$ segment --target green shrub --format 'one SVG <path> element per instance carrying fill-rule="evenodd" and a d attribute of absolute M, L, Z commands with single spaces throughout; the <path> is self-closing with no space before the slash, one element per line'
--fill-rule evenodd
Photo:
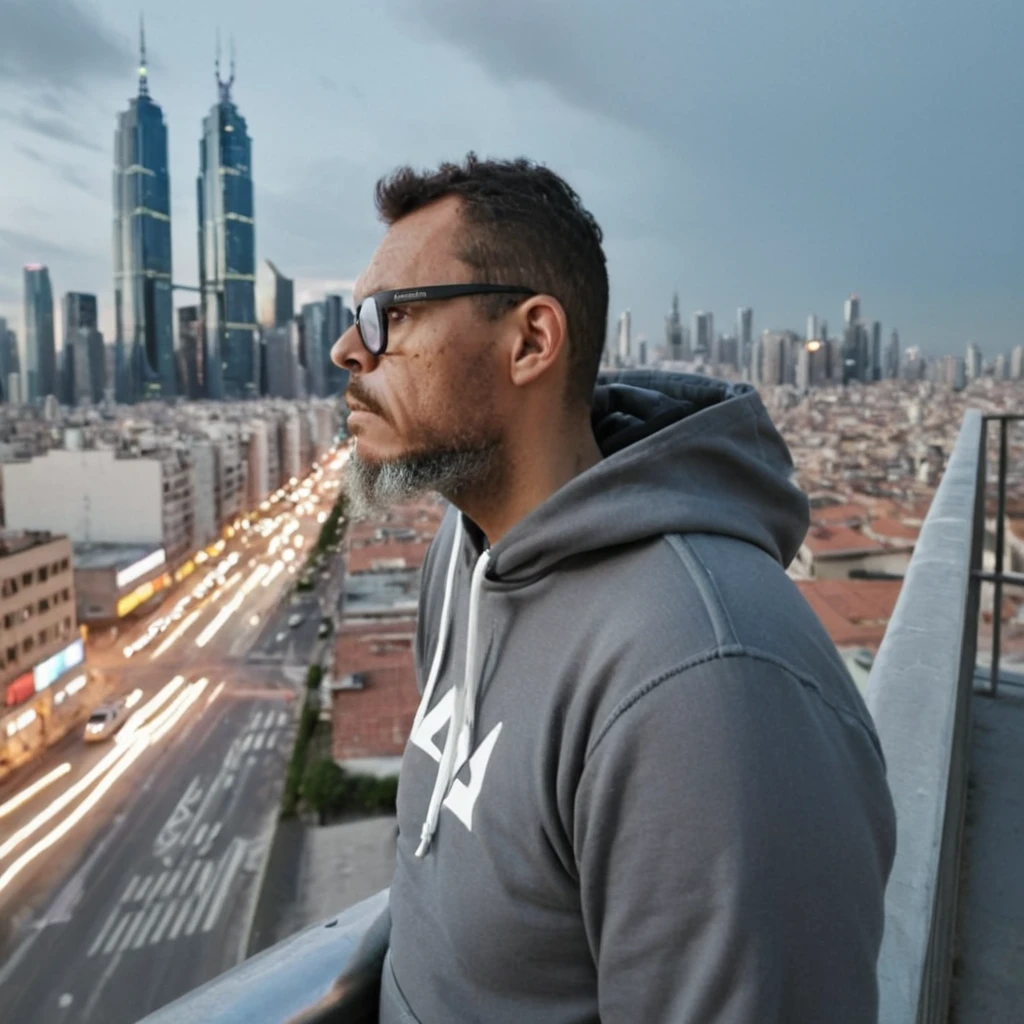
<path fill-rule="evenodd" d="M 319 710 L 311 700 L 307 699 L 303 709 L 295 742 L 286 775 L 281 814 L 285 817 L 291 817 L 296 813 L 301 790 L 309 745 L 319 719 Z"/>
<path fill-rule="evenodd" d="M 321 665 L 313 663 L 309 667 L 306 682 L 307 688 L 311 691 L 316 690 L 320 687 L 323 673 Z"/>

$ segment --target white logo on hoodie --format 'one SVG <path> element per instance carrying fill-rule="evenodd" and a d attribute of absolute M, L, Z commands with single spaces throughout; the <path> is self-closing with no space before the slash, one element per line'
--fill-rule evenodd
<path fill-rule="evenodd" d="M 455 777 L 441 805 L 456 815 L 468 830 L 472 832 L 472 817 L 475 804 L 481 793 L 488 764 L 504 723 L 498 722 L 487 735 L 468 759 L 470 775 L 468 785 Z M 419 726 L 410 737 L 410 741 L 425 752 L 440 765 L 442 751 L 434 742 L 434 738 L 452 720 L 455 692 L 451 688 L 438 703 L 423 719 Z M 468 731 L 464 730 L 459 738 L 454 774 L 458 774 L 467 761 L 469 738 Z"/>

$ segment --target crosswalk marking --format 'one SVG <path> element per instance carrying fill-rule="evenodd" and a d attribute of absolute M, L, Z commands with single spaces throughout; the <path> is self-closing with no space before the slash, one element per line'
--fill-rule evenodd
<path fill-rule="evenodd" d="M 232 848 L 226 858 L 226 865 L 219 880 L 216 892 L 209 904 L 209 908 L 202 928 L 203 932 L 209 932 L 214 926 L 226 901 L 232 883 L 245 855 L 246 845 L 243 841 L 237 839 L 232 842 Z"/>
<path fill-rule="evenodd" d="M 247 733 L 244 737 L 241 746 L 241 751 L 244 752 L 248 751 L 252 743 L 253 737 L 251 733 Z"/>
<path fill-rule="evenodd" d="M 123 937 L 118 947 L 118 951 L 124 951 L 129 947 L 140 924 L 146 912 L 146 909 L 141 909 L 132 916 L 130 925 L 125 932 Z"/>
<path fill-rule="evenodd" d="M 199 901 L 209 885 L 214 871 L 212 864 L 208 861 L 202 865 L 202 873 L 194 891 L 183 904 L 180 912 L 173 925 L 169 937 L 170 941 L 176 939 L 181 932 L 197 901 Z"/>
<path fill-rule="evenodd" d="M 277 723 L 278 727 L 283 727 L 287 722 L 287 715 L 284 711 L 279 711 L 277 715 Z"/>
<path fill-rule="evenodd" d="M 174 891 L 181 874 L 181 869 L 176 869 L 171 874 L 168 883 L 163 892 L 163 897 L 165 900 L 170 898 L 174 895 Z"/>
<path fill-rule="evenodd" d="M 103 948 L 104 955 L 109 955 L 113 950 L 117 944 L 121 935 L 129 921 L 131 915 L 125 914 L 120 919 Z"/>
<path fill-rule="evenodd" d="M 209 826 L 205 823 L 200 824 L 196 831 L 196 835 L 193 844 L 196 846 L 201 846 Z"/>
<path fill-rule="evenodd" d="M 201 869 L 201 862 L 197 859 L 190 866 L 182 885 L 182 893 L 187 896 L 190 895 L 190 886 L 194 876 Z"/>
<path fill-rule="evenodd" d="M 256 734 L 253 745 L 253 750 L 258 750 L 262 749 L 263 744 L 265 736 L 264 732 L 259 732 L 261 733 Z"/>
<path fill-rule="evenodd" d="M 155 901 L 159 895 L 162 887 L 168 876 L 168 872 L 166 871 L 160 873 L 152 889 L 148 895 L 148 902 L 151 903 Z"/>
<path fill-rule="evenodd" d="M 153 903 L 151 906 L 144 922 L 138 931 L 131 945 L 131 949 L 139 949 L 145 944 L 150 932 L 155 924 L 157 919 L 164 909 L 164 904 Z M 125 944 L 127 947 L 127 939 Z"/>
<path fill-rule="evenodd" d="M 273 749 L 276 745 L 277 730 L 275 729 L 269 732 L 266 742 L 266 749 Z"/>
<path fill-rule="evenodd" d="M 150 875 L 145 878 L 135 894 L 133 898 L 140 901 L 144 899 L 145 895 L 148 890 L 150 885 L 153 880 L 153 876 Z"/>
<path fill-rule="evenodd" d="M 150 940 L 150 945 L 155 945 L 159 943 L 167 929 L 171 919 L 178 908 L 179 900 L 172 900 L 166 904 L 165 911 Z"/>
<path fill-rule="evenodd" d="M 140 876 L 136 874 L 132 878 L 122 896 L 120 902 L 125 903 L 130 901 L 133 893 L 140 880 Z"/>
<path fill-rule="evenodd" d="M 110 929 L 118 915 L 118 911 L 116 907 L 108 916 L 106 921 L 94 940 L 87 952 L 87 957 L 92 957 L 99 949 L 105 940 Z"/>
<path fill-rule="evenodd" d="M 193 912 L 188 921 L 185 928 L 185 934 L 190 935 L 194 934 L 200 922 L 219 879 L 225 864 L 228 851 L 219 860 L 217 867 L 210 876 L 206 876 L 206 882 L 197 895 Z"/>
<path fill-rule="evenodd" d="M 250 731 L 255 731 L 259 729 L 262 722 L 263 716 L 262 712 L 257 711 L 252 718 L 249 728 Z"/>

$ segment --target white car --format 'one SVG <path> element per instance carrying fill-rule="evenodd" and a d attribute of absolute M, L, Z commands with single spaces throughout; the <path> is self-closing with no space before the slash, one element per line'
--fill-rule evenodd
<path fill-rule="evenodd" d="M 85 742 L 99 742 L 112 737 L 124 723 L 123 706 L 116 703 L 101 706 L 93 711 L 85 727 L 84 738 Z"/>
<path fill-rule="evenodd" d="M 298 613 L 294 613 L 288 618 L 287 623 L 289 628 L 297 628 L 304 620 L 304 616 Z"/>

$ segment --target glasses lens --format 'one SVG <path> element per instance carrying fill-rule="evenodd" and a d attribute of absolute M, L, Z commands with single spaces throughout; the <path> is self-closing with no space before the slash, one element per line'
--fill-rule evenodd
<path fill-rule="evenodd" d="M 369 297 L 361 305 L 359 311 L 359 331 L 365 347 L 372 355 L 379 355 L 383 347 L 383 339 L 379 311 L 375 298 Z"/>

